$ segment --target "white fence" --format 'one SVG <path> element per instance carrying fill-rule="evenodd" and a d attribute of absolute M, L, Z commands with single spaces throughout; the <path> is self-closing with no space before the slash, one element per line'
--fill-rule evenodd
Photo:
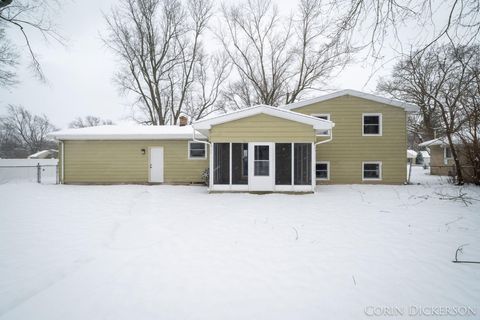
<path fill-rule="evenodd" d="M 57 171 L 58 159 L 0 159 L 0 183 L 3 183 L 11 181 L 28 181 L 46 183 L 57 183 L 58 180 L 57 175 Z"/>

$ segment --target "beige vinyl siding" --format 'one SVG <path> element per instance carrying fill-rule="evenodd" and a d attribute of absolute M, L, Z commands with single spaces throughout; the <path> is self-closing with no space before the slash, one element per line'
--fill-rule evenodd
<path fill-rule="evenodd" d="M 155 141 L 151 140 L 139 141 L 92 141 L 64 141 L 65 183 L 147 183 L 149 170 L 149 147 L 160 146 L 164 148 L 164 183 L 192 183 L 201 182 L 201 174 L 208 166 L 208 159 L 194 160 L 188 160 L 188 141 L 182 140 Z M 141 149 L 146 149 L 146 154 L 142 154 Z"/>
<path fill-rule="evenodd" d="M 262 114 L 252 116 L 213 126 L 210 132 L 210 141 L 215 142 L 303 142 L 313 142 L 315 138 L 315 133 L 312 126 L 305 124 L 268 115 Z"/>
<path fill-rule="evenodd" d="M 401 108 L 391 106 L 368 100 L 350 96 L 345 96 L 291 110 L 297 112 L 307 114 L 319 114 L 330 113 L 330 118 L 335 124 L 333 131 L 333 141 L 317 146 L 316 161 L 330 161 L 330 181 L 318 181 L 318 183 L 336 183 L 340 184 L 359 183 L 373 183 L 400 184 L 406 181 L 406 112 Z M 362 113 L 382 113 L 382 136 L 362 136 Z M 382 181 L 362 181 L 362 162 L 382 161 Z M 318 141 L 325 140 L 322 136 Z"/>

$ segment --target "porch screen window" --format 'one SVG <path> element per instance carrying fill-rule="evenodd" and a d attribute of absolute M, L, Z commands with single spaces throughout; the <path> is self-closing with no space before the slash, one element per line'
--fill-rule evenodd
<path fill-rule="evenodd" d="M 292 167 L 292 143 L 276 143 L 275 146 L 275 185 L 291 185 Z"/>
<path fill-rule="evenodd" d="M 378 114 L 364 114 L 363 117 L 363 134 L 366 135 L 381 135 L 381 116 Z"/>
<path fill-rule="evenodd" d="M 269 174 L 269 146 L 267 145 L 256 145 L 254 148 L 254 175 L 257 176 L 268 176 Z"/>
<path fill-rule="evenodd" d="M 310 185 L 312 177 L 312 160 L 311 153 L 312 147 L 310 143 L 294 143 L 294 185 Z"/>
<path fill-rule="evenodd" d="M 369 163 L 363 163 L 363 179 L 365 180 L 374 179 L 372 180 L 377 180 L 381 178 L 381 164 L 378 162 L 373 162 Z"/>
<path fill-rule="evenodd" d="M 232 143 L 232 184 L 248 184 L 248 143 Z"/>
<path fill-rule="evenodd" d="M 229 165 L 230 159 L 229 160 L 230 154 L 230 143 L 214 143 L 213 169 L 213 184 L 229 184 L 230 176 L 230 169 Z"/>

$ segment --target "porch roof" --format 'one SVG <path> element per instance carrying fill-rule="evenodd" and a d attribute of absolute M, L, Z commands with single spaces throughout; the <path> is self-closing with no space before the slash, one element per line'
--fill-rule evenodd
<path fill-rule="evenodd" d="M 332 121 L 326 120 L 311 116 L 275 107 L 264 105 L 257 105 L 252 107 L 236 111 L 230 112 L 225 114 L 210 118 L 197 121 L 192 124 L 193 128 L 205 135 L 208 130 L 213 126 L 261 114 L 264 114 L 304 124 L 311 125 L 314 130 L 331 130 L 335 125 Z"/>

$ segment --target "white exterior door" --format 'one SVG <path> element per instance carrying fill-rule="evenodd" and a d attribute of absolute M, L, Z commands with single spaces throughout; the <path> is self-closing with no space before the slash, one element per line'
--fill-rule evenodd
<path fill-rule="evenodd" d="M 249 170 L 248 168 L 249 176 L 249 191 L 273 191 L 274 187 L 274 143 L 256 143 L 249 143 Z"/>
<path fill-rule="evenodd" d="M 164 152 L 163 147 L 151 147 L 149 151 L 149 182 L 156 183 L 164 183 Z"/>

